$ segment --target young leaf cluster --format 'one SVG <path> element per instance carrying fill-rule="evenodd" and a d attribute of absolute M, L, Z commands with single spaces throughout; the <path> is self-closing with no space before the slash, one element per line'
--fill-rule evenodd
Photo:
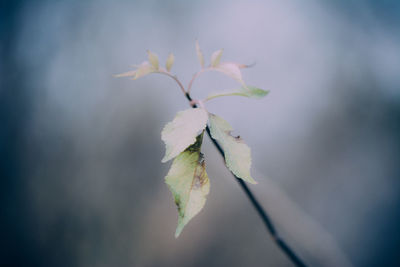
<path fill-rule="evenodd" d="M 223 48 L 212 53 L 209 66 L 205 66 L 205 59 L 198 42 L 196 41 L 196 52 L 201 68 L 194 76 L 186 88 L 183 85 L 177 77 L 171 73 L 175 58 L 173 54 L 169 54 L 164 68 L 160 66 L 158 55 L 148 50 L 148 60 L 143 62 L 134 70 L 115 75 L 117 77 L 129 77 L 136 79 L 152 73 L 158 73 L 166 75 L 174 79 L 178 84 L 183 93 L 188 97 L 194 80 L 203 73 L 209 71 L 216 71 L 224 74 L 234 79 L 240 84 L 240 88 L 220 93 L 215 93 L 202 100 L 195 100 L 191 102 L 193 108 L 178 112 L 173 120 L 165 125 L 161 133 L 161 139 L 165 142 L 166 150 L 162 162 L 173 161 L 165 180 L 173 196 L 178 209 L 178 225 L 174 236 L 178 237 L 187 223 L 203 208 L 210 189 L 210 185 L 203 154 L 200 152 L 205 129 L 209 127 L 211 137 L 217 141 L 224 151 L 225 164 L 236 177 L 253 184 L 257 183 L 250 174 L 251 162 L 251 150 L 239 136 L 234 136 L 230 133 L 234 130 L 229 123 L 219 116 L 208 112 L 205 106 L 205 102 L 223 96 L 241 96 L 259 99 L 269 92 L 246 84 L 243 79 L 241 69 L 249 67 L 248 65 L 221 61 Z"/>

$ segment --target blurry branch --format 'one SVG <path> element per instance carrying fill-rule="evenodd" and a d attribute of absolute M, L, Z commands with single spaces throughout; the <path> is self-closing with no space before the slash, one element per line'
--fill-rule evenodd
<path fill-rule="evenodd" d="M 291 200 L 287 193 L 276 184 L 267 176 L 260 172 L 255 168 L 253 168 L 253 173 L 257 178 L 263 180 L 253 190 L 260 192 L 259 197 L 260 201 L 268 211 L 269 215 L 274 218 L 275 223 L 282 231 L 284 236 L 290 235 L 291 241 L 296 244 L 300 244 L 302 253 L 308 260 L 310 264 L 317 266 L 334 267 L 354 267 L 346 255 L 339 246 L 333 236 L 316 221 L 302 210 L 295 201 Z"/>

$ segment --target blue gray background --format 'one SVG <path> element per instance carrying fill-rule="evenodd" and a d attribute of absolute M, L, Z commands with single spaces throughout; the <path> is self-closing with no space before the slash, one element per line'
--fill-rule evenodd
<path fill-rule="evenodd" d="M 136 81 L 112 78 L 112 74 L 123 72 L 146 59 L 146 48 L 155 51 L 163 61 L 171 51 L 177 58 L 173 70 L 185 84 L 199 68 L 193 42 L 198 39 L 207 59 L 217 49 L 224 48 L 223 59 L 247 64 L 257 62 L 256 66 L 243 71 L 245 82 L 271 91 L 263 100 L 232 97 L 213 101 L 207 105 L 209 110 L 225 118 L 252 148 L 254 176 L 259 184 L 251 187 L 270 213 L 283 236 L 310 266 L 399 266 L 400 142 L 400 1 L 302 1 L 298 0 L 242 1 L 38 1 L 5 1 L 0 4 L 0 106 L 1 237 L 0 262 L 4 266 L 292 266 L 271 240 L 253 209 L 223 164 L 210 142 L 206 141 L 203 150 L 211 183 L 211 191 L 204 209 L 186 228 L 179 239 L 174 239 L 177 215 L 171 195 L 163 180 L 169 166 L 160 162 L 165 149 L 160 138 L 161 129 L 180 110 L 188 108 L 188 104 L 173 81 L 164 76 L 147 76 Z M 217 73 L 207 73 L 194 84 L 193 98 L 204 98 L 208 93 L 238 87 L 235 82 Z"/>

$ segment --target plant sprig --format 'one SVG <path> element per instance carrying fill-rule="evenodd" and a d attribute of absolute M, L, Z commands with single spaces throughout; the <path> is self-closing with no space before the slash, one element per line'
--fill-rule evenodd
<path fill-rule="evenodd" d="M 196 188 L 205 186 L 209 187 L 208 183 L 195 184 L 199 177 L 197 173 L 199 169 L 205 169 L 204 161 L 200 151 L 204 131 L 208 122 L 212 137 L 220 143 L 225 152 L 225 162 L 227 167 L 238 177 L 247 182 L 256 183 L 250 174 L 251 160 L 250 148 L 246 145 L 240 137 L 231 136 L 232 127 L 222 118 L 214 114 L 209 113 L 205 108 L 204 103 L 218 97 L 229 96 L 241 96 L 259 98 L 264 96 L 269 92 L 245 84 L 240 69 L 248 67 L 248 65 L 231 62 L 221 62 L 223 49 L 217 50 L 212 54 L 209 66 L 205 67 L 205 62 L 203 54 L 196 40 L 196 50 L 202 69 L 195 73 L 186 89 L 177 77 L 171 71 L 175 56 L 171 53 L 167 58 L 165 68 L 160 66 L 158 55 L 148 50 L 148 60 L 138 65 L 136 70 L 116 75 L 116 77 L 132 77 L 136 79 L 152 73 L 164 74 L 175 80 L 184 94 L 189 94 L 195 80 L 202 74 L 208 71 L 215 71 L 220 72 L 232 78 L 241 84 L 241 88 L 221 93 L 213 93 L 203 100 L 193 100 L 192 104 L 199 104 L 200 108 L 185 110 L 178 113 L 172 122 L 168 123 L 162 131 L 162 139 L 166 145 L 166 153 L 161 162 L 166 162 L 175 158 L 169 172 L 166 177 L 166 181 L 173 194 L 179 213 L 179 219 L 176 236 L 180 234 L 183 227 L 202 209 L 207 194 L 199 194 Z M 196 162 L 189 156 L 195 155 L 187 152 L 193 150 L 193 146 L 196 146 Z M 185 175 L 189 171 L 192 175 Z"/>
<path fill-rule="evenodd" d="M 276 243 L 289 258 L 298 266 L 306 266 L 279 236 L 267 214 L 248 187 L 245 182 L 256 184 L 250 172 L 251 164 L 251 151 L 240 136 L 231 135 L 233 128 L 222 118 L 207 111 L 205 103 L 215 98 L 229 96 L 241 96 L 259 99 L 267 95 L 268 91 L 247 85 L 243 80 L 241 69 L 250 67 L 250 65 L 221 61 L 223 49 L 215 51 L 211 57 L 210 64 L 206 67 L 203 53 L 200 48 L 199 44 L 196 40 L 196 53 L 200 63 L 201 69 L 193 75 L 186 89 L 178 78 L 171 71 L 175 58 L 173 54 L 169 54 L 164 68 L 160 66 L 158 56 L 152 52 L 148 50 L 148 61 L 143 62 L 134 70 L 115 75 L 115 77 L 130 77 L 135 80 L 152 73 L 156 73 L 166 75 L 175 80 L 182 92 L 189 101 L 192 108 L 178 112 L 174 119 L 163 128 L 161 136 L 166 146 L 166 153 L 161 162 L 173 161 L 165 180 L 173 196 L 178 209 L 178 225 L 175 233 L 175 237 L 179 236 L 187 223 L 200 212 L 204 205 L 210 189 L 209 179 L 206 171 L 205 160 L 200 150 L 205 130 L 214 144 L 225 160 L 225 164 L 237 180 L 257 211 Z M 207 98 L 202 100 L 192 99 L 190 94 L 194 81 L 202 74 L 209 71 L 216 71 L 224 74 L 235 80 L 240 84 L 240 88 L 223 92 L 210 94 Z"/>

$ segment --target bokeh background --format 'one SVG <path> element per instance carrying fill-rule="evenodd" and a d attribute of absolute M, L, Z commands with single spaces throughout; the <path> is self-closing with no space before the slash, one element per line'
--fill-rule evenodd
<path fill-rule="evenodd" d="M 172 80 L 164 76 L 147 76 L 136 81 L 112 78 L 112 74 L 123 72 L 146 59 L 146 48 L 156 52 L 163 62 L 171 51 L 177 56 L 173 70 L 186 85 L 199 66 L 193 45 L 197 37 L 207 58 L 217 49 L 224 48 L 223 59 L 248 64 L 256 62 L 256 67 L 243 71 L 245 82 L 271 91 L 262 101 L 235 97 L 214 100 L 207 105 L 209 110 L 226 118 L 252 149 L 254 175 L 259 184 L 251 188 L 270 213 L 279 230 L 287 241 L 310 266 L 400 266 L 400 168 L 400 1 L 348 0 L 326 1 L 275 0 L 173 1 L 53 1 L 36 0 L 32 1 L 2 1 L 0 5 L 0 119 L 1 231 L 0 266 L 293 266 L 271 240 L 254 210 L 223 164 L 216 150 L 206 141 L 203 149 L 211 182 L 211 191 L 204 209 L 186 228 L 179 239 L 174 238 L 177 214 L 171 195 L 163 180 L 169 166 L 160 162 L 165 149 L 160 138 L 161 129 L 180 110 L 188 108 L 188 103 Z M 208 93 L 238 87 L 235 82 L 217 73 L 207 73 L 196 81 L 192 97 L 204 98 Z"/>

